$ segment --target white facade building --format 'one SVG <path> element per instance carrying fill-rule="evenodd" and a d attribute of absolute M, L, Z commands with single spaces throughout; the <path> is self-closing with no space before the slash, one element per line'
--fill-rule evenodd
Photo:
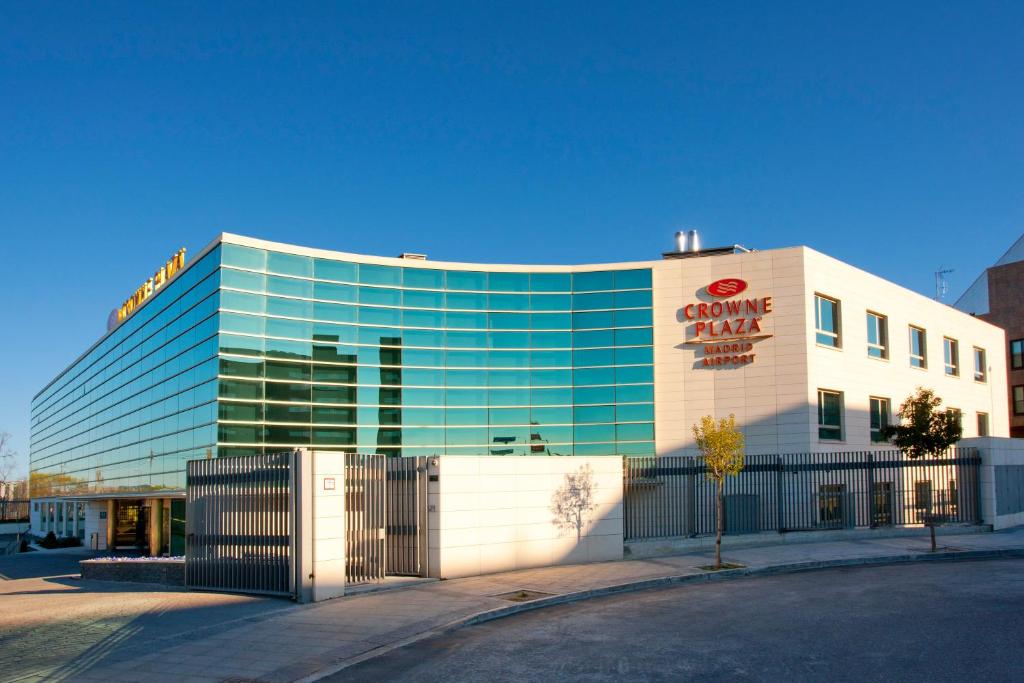
<path fill-rule="evenodd" d="M 948 407 L 961 411 L 965 436 L 1007 436 L 1004 330 L 808 248 L 796 248 L 674 259 L 653 263 L 654 283 L 655 392 L 657 454 L 666 455 L 693 451 L 691 428 L 704 414 L 722 418 L 733 413 L 745 433 L 748 454 L 863 450 L 887 445 L 872 441 L 872 409 L 885 420 L 896 421 L 899 404 L 919 387 L 932 388 Z M 698 309 L 685 307 L 714 301 L 741 302 L 742 315 L 709 315 L 709 322 L 755 317 L 760 331 L 721 335 L 738 339 L 742 354 L 710 354 L 710 358 L 740 355 L 739 362 L 705 366 L 708 347 L 717 343 L 705 325 L 699 336 L 708 343 L 686 343 L 697 338 Z M 706 291 L 710 283 L 729 278 L 741 280 L 747 287 L 734 296 L 712 297 Z M 770 311 L 746 313 L 750 299 L 769 302 Z"/>

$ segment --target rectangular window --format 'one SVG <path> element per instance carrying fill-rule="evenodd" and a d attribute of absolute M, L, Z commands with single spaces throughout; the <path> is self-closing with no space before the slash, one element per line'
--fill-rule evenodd
<path fill-rule="evenodd" d="M 962 426 L 962 412 L 959 408 L 947 408 L 947 413 L 951 415 L 955 419 L 956 423 Z"/>
<path fill-rule="evenodd" d="M 846 484 L 824 484 L 819 486 L 819 519 L 822 526 L 836 528 L 843 526 L 845 514 L 844 505 L 846 494 Z"/>
<path fill-rule="evenodd" d="M 989 436 L 989 417 L 987 413 L 979 412 L 977 414 L 977 435 L 980 437 Z"/>
<path fill-rule="evenodd" d="M 1011 369 L 1024 369 L 1024 339 L 1018 339 L 1010 341 L 1010 353 Z"/>
<path fill-rule="evenodd" d="M 870 439 L 872 443 L 885 443 L 887 439 L 883 436 L 882 431 L 890 422 L 890 401 L 886 398 L 871 397 L 869 400 L 870 412 Z"/>
<path fill-rule="evenodd" d="M 815 294 L 815 316 L 816 342 L 820 345 L 836 348 L 841 348 L 840 305 L 838 301 Z"/>
<path fill-rule="evenodd" d="M 913 326 L 909 326 L 909 346 L 910 352 L 909 357 L 911 366 L 924 369 L 927 368 L 927 358 L 926 333 L 924 329 Z"/>
<path fill-rule="evenodd" d="M 931 509 L 932 501 L 932 484 L 930 480 L 923 480 L 914 483 L 914 507 L 921 512 L 926 512 Z"/>
<path fill-rule="evenodd" d="M 842 440 L 842 402 L 842 393 L 818 389 L 818 423 L 820 440 L 832 440 L 837 441 Z"/>
<path fill-rule="evenodd" d="M 888 359 L 888 345 L 887 322 L 886 316 L 876 313 L 868 312 L 866 317 L 867 323 L 867 349 L 869 357 L 884 359 Z"/>
<path fill-rule="evenodd" d="M 893 522 L 893 487 L 892 482 L 874 482 L 873 487 L 873 496 L 872 525 L 879 526 L 891 525 Z"/>
<path fill-rule="evenodd" d="M 958 341 L 952 338 L 944 337 L 943 341 L 944 351 L 944 360 L 945 374 L 948 376 L 959 376 L 959 350 Z"/>
<path fill-rule="evenodd" d="M 1013 387 L 1012 391 L 1013 403 L 1013 410 L 1015 415 L 1024 415 L 1024 385 L 1018 385 Z"/>
<path fill-rule="evenodd" d="M 974 346 L 973 352 L 974 364 L 974 379 L 978 382 L 987 382 L 987 360 L 985 350 Z"/>

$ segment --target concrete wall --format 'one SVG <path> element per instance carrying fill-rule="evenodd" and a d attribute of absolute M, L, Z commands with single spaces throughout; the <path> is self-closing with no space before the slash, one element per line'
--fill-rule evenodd
<path fill-rule="evenodd" d="M 621 559 L 623 550 L 622 497 L 622 460 L 617 457 L 581 457 L 534 456 L 514 457 L 472 456 L 442 456 L 428 469 L 431 480 L 428 485 L 429 575 L 438 578 L 453 578 L 533 567 Z M 570 485 L 573 477 L 585 477 L 589 472 L 591 508 L 583 511 L 578 530 L 572 521 L 561 525 L 556 517 L 557 504 L 571 505 L 573 498 Z"/>
<path fill-rule="evenodd" d="M 312 512 L 313 534 L 312 571 L 313 577 L 313 600 L 318 601 L 344 595 L 345 579 L 345 545 L 344 454 L 335 452 L 312 452 L 313 497 Z"/>
<path fill-rule="evenodd" d="M 987 437 L 963 439 L 962 445 L 977 447 L 982 458 L 980 477 L 982 521 L 997 530 L 1024 524 L 1024 439 Z"/>
<path fill-rule="evenodd" d="M 802 248 L 664 261 L 654 265 L 655 373 L 656 446 L 658 455 L 695 454 L 690 428 L 704 415 L 723 417 L 733 413 L 744 432 L 749 454 L 808 451 L 807 359 Z M 753 342 L 754 362 L 740 366 L 704 367 L 702 345 L 685 343 L 697 336 L 693 324 L 685 319 L 682 311 L 687 304 L 712 301 L 703 291 L 708 284 L 723 277 L 741 277 L 749 287 L 735 298 L 772 297 L 772 312 L 760 318 L 763 333 L 771 337 Z"/>
<path fill-rule="evenodd" d="M 97 534 L 98 544 L 98 549 L 104 550 L 107 549 L 107 512 L 108 508 L 107 501 L 103 500 L 99 501 L 89 501 L 85 503 L 85 536 L 82 543 L 87 547 L 91 547 L 92 534 Z"/>

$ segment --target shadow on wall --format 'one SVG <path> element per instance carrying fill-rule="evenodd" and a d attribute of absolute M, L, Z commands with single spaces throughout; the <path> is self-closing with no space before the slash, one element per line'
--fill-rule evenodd
<path fill-rule="evenodd" d="M 593 521 L 592 514 L 597 507 L 594 501 L 594 492 L 593 471 L 589 464 L 585 464 L 575 473 L 565 473 L 563 483 L 553 494 L 550 508 L 553 516 L 553 523 L 562 533 L 575 530 L 577 542 L 581 540 L 582 529 Z"/>

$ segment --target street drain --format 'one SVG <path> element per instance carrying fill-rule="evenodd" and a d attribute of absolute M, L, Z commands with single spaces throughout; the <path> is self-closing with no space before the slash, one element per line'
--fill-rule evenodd
<path fill-rule="evenodd" d="M 555 594 L 540 591 L 530 590 L 519 590 L 495 595 L 493 597 L 499 598 L 514 602 L 526 602 L 536 600 L 541 598 L 553 596 Z"/>

